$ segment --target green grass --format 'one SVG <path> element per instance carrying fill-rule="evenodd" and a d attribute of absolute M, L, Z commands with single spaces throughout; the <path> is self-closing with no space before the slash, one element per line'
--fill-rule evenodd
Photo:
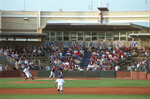
<path fill-rule="evenodd" d="M 144 80 L 146 81 L 142 80 L 132 80 L 116 79 L 101 79 L 97 80 L 65 80 L 66 84 L 65 82 L 64 87 L 150 87 L 150 81 L 146 80 L 148 81 Z M 48 82 L 52 82 L 50 83 L 37 83 L 31 84 L 33 83 L 29 84 L 11 84 L 7 82 L 9 82 L 24 81 L 16 78 L 6 78 L 4 79 L 0 79 L 0 88 L 53 88 L 54 82 L 56 80 L 36 80 L 34 81 Z"/>
<path fill-rule="evenodd" d="M 81 94 L 77 95 L 67 95 L 63 94 L 65 95 L 0 95 L 0 99 L 150 99 L 150 95 L 79 95 Z"/>

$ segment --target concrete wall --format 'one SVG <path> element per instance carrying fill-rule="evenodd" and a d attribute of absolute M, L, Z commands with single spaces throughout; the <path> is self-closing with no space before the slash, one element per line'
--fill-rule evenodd
<path fill-rule="evenodd" d="M 132 73 L 131 77 L 132 75 L 132 79 L 137 80 L 146 80 L 147 78 L 147 73 L 145 72 L 132 72 Z"/>
<path fill-rule="evenodd" d="M 3 32 L 13 32 L 18 33 L 16 32 L 23 33 L 23 32 L 27 33 L 30 32 L 28 33 L 33 33 L 37 32 L 37 23 L 38 25 L 37 20 L 37 12 L 29 11 L 2 11 L 2 26 Z"/>
<path fill-rule="evenodd" d="M 120 71 L 116 71 L 118 72 L 112 71 L 63 71 L 63 76 L 66 77 L 93 77 L 108 78 L 117 78 L 119 77 L 123 79 L 126 78 L 130 78 L 131 76 L 131 79 L 136 80 L 150 80 L 150 74 L 149 74 L 145 72 L 136 72 Z M 21 77 L 22 71 L 1 71 L 0 74 L 0 78 L 11 77 Z M 42 71 L 30 71 L 31 74 L 35 77 L 46 77 L 48 78 L 50 74 L 50 71 L 44 70 L 40 70 Z M 57 78 L 58 72 L 57 70 L 55 74 L 56 76 Z"/>
<path fill-rule="evenodd" d="M 117 71 L 116 73 L 116 77 L 131 77 L 131 72 L 127 71 Z"/>
<path fill-rule="evenodd" d="M 120 21 L 125 22 L 149 22 L 149 19 L 150 11 L 109 11 L 111 12 L 107 12 L 109 13 L 107 17 L 109 17 L 109 22 L 122 22 Z"/>
<path fill-rule="evenodd" d="M 41 11 L 40 16 L 41 16 L 40 19 L 41 27 L 45 27 L 46 23 L 48 22 L 52 23 L 57 22 L 55 23 L 59 22 L 74 23 L 72 22 L 81 23 L 94 23 L 98 22 L 98 19 L 99 15 L 98 11 L 92 12 L 62 12 L 56 11 L 58 12 L 46 11 Z M 3 29 L 37 29 L 38 27 L 38 11 L 2 11 L 2 23 Z M 104 20 L 106 20 L 112 23 L 116 22 L 114 23 L 121 22 L 149 22 L 150 11 L 111 11 L 107 12 L 104 12 Z M 24 21 L 24 18 L 29 18 L 29 21 Z"/>

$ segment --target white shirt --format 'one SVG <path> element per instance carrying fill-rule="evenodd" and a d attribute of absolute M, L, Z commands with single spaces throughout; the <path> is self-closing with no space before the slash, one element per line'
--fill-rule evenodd
<path fill-rule="evenodd" d="M 28 68 L 26 68 L 22 71 L 26 74 L 30 74 L 29 71 L 29 66 Z"/>
<path fill-rule="evenodd" d="M 115 66 L 115 71 L 117 71 L 121 68 L 119 66 Z"/>
<path fill-rule="evenodd" d="M 66 82 L 62 79 L 58 79 L 55 81 L 59 84 L 57 85 L 62 85 Z"/>
<path fill-rule="evenodd" d="M 3 71 L 3 69 L 1 65 L 0 67 L 0 71 Z"/>

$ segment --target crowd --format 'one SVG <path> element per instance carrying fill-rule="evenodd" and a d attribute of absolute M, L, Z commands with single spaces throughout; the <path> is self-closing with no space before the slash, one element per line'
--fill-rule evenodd
<path fill-rule="evenodd" d="M 129 67 L 128 65 L 128 71 L 139 71 L 137 70 L 143 71 L 147 71 L 147 68 L 148 70 L 150 63 L 149 65 L 150 59 L 150 47 L 144 47 L 140 49 L 133 49 L 133 51 L 134 55 L 138 56 L 138 57 L 143 59 L 139 60 L 138 60 L 130 65 Z"/>
<path fill-rule="evenodd" d="M 94 70 L 98 70 L 109 71 L 117 70 L 119 69 L 118 64 L 119 63 L 126 59 L 128 57 L 132 56 L 132 53 L 130 47 L 128 48 L 124 46 L 125 47 L 116 47 L 112 49 L 110 46 L 108 50 L 108 48 L 102 49 L 99 48 L 97 49 L 93 47 L 91 49 L 91 54 L 92 52 L 91 58 L 89 64 L 87 68 L 87 70 L 91 70 L 90 69 L 94 71 Z"/>
<path fill-rule="evenodd" d="M 37 63 L 32 61 L 31 60 L 26 58 L 27 57 L 31 57 L 35 56 L 33 57 L 39 56 L 43 56 L 44 54 L 43 49 L 42 47 L 38 47 L 34 46 L 35 47 L 29 47 L 31 46 L 25 47 L 18 46 L 16 47 L 0 47 L 0 52 L 1 56 L 2 54 L 8 57 L 10 57 L 12 61 L 11 62 L 15 64 L 13 68 L 12 66 L 11 68 L 7 65 L 6 64 L 5 68 L 8 67 L 7 70 L 11 70 L 9 69 L 15 70 L 19 69 L 23 70 L 25 67 L 26 66 L 30 66 L 32 67 L 37 66 Z"/>
<path fill-rule="evenodd" d="M 0 54 L 3 54 L 12 58 L 15 65 L 14 65 L 13 69 L 22 69 L 26 66 L 30 66 L 32 67 L 37 66 L 37 64 L 30 60 L 24 57 L 44 56 L 44 51 L 46 51 L 49 56 L 50 59 L 55 67 L 62 67 L 64 71 L 65 70 L 71 70 L 69 71 L 76 70 L 82 71 L 85 70 L 90 70 L 95 71 L 99 70 L 106 71 L 118 71 L 120 68 L 119 63 L 123 62 L 127 58 L 135 55 L 139 57 L 143 57 L 143 59 L 139 61 L 133 63 L 129 66 L 128 66 L 127 70 L 131 71 L 135 70 L 139 70 L 145 71 L 149 61 L 150 57 L 150 47 L 144 47 L 140 49 L 136 48 L 127 47 L 123 46 L 119 47 L 117 46 L 113 48 L 113 47 L 108 46 L 104 47 L 105 46 L 101 46 L 98 48 L 94 48 L 93 46 L 89 46 L 88 50 L 87 48 L 86 50 L 81 47 L 76 46 L 65 48 L 55 47 L 51 46 L 43 48 L 44 47 L 23 47 L 17 46 L 19 47 L 0 47 Z M 89 63 L 87 67 L 81 67 L 81 63 L 86 52 L 91 53 L 91 57 Z M 5 69 L 9 70 L 10 69 L 8 65 L 7 66 L 6 64 Z M 44 69 L 50 69 L 48 66 Z"/>
<path fill-rule="evenodd" d="M 50 47 L 46 48 L 48 53 L 51 60 L 54 64 L 54 66 L 61 67 L 65 70 L 73 70 L 77 69 L 82 70 L 80 66 L 80 64 L 83 58 L 84 54 L 84 50 L 82 48 L 73 46 L 73 47 L 66 48 L 62 49 L 58 47 L 56 48 L 54 48 Z"/>

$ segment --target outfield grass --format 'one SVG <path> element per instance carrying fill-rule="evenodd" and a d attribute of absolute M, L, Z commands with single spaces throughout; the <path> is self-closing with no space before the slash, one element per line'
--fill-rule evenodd
<path fill-rule="evenodd" d="M 150 95 L 67 95 L 63 94 L 65 95 L 0 95 L 0 99 L 150 99 Z"/>
<path fill-rule="evenodd" d="M 150 81 L 146 80 L 132 80 L 116 79 L 101 79 L 97 80 L 65 80 L 66 84 L 65 82 L 64 87 L 150 87 Z M 53 88 L 54 82 L 56 80 L 36 80 L 34 81 L 46 82 L 50 82 L 48 83 L 36 83 L 32 84 L 34 83 L 22 84 L 17 84 L 7 83 L 9 82 L 24 81 L 16 78 L 6 78 L 4 79 L 0 79 L 0 88 Z"/>

